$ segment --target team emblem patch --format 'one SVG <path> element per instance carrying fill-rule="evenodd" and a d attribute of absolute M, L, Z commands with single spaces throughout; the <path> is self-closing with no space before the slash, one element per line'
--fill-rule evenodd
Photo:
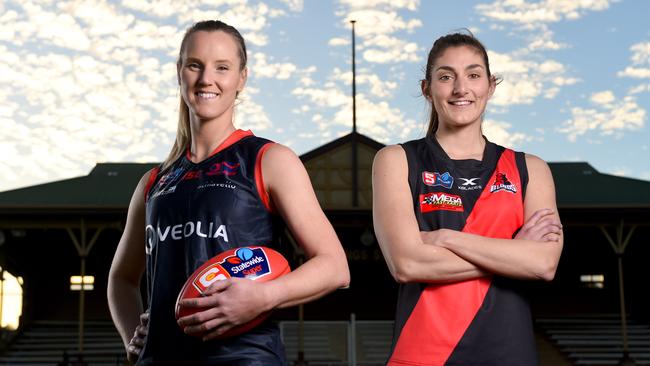
<path fill-rule="evenodd" d="M 459 212 L 463 212 L 463 204 L 460 196 L 441 192 L 431 192 L 433 193 L 422 194 L 419 196 L 420 206 L 420 211 L 423 213 L 434 211 L 443 210 Z"/>
<path fill-rule="evenodd" d="M 452 187 L 454 179 L 448 172 L 441 174 L 437 172 L 432 172 L 424 171 L 422 174 L 423 183 L 428 186 L 441 186 L 448 189 Z"/>
<path fill-rule="evenodd" d="M 493 193 L 501 191 L 506 191 L 512 193 L 516 193 L 517 191 L 516 185 L 512 184 L 508 179 L 505 173 L 501 173 L 497 172 L 496 174 L 496 178 L 494 182 L 490 188 L 490 192 Z"/>
<path fill-rule="evenodd" d="M 200 294 L 203 294 L 206 289 L 216 281 L 223 280 L 233 277 L 248 278 L 257 278 L 265 276 L 271 273 L 268 257 L 262 248 L 252 248 L 244 247 L 235 251 L 234 255 L 225 258 L 221 261 L 213 264 L 205 268 L 194 280 L 193 285 Z"/>

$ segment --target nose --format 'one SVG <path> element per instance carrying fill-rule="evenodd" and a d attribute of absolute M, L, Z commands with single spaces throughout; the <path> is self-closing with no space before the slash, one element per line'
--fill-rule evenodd
<path fill-rule="evenodd" d="M 459 95 L 463 95 L 467 93 L 467 89 L 466 81 L 464 78 L 460 77 L 454 79 L 454 86 L 453 93 Z"/>
<path fill-rule="evenodd" d="M 211 85 L 211 81 L 210 72 L 207 68 L 203 68 L 200 72 L 200 74 L 198 80 L 197 79 L 198 84 L 202 86 Z"/>

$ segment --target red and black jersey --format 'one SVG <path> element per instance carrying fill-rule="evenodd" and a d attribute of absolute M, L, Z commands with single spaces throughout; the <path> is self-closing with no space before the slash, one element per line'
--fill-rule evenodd
<path fill-rule="evenodd" d="M 278 236 L 281 231 L 282 222 L 278 215 L 273 214 L 262 180 L 261 159 L 264 152 L 271 145 L 271 141 L 254 136 L 250 131 L 236 130 L 207 159 L 195 164 L 189 158 L 189 152 L 162 172 L 153 171 L 145 193 L 146 211 L 146 264 L 150 315 L 148 336 L 137 365 L 286 365 L 279 329 L 271 322 L 267 322 L 240 336 L 227 339 L 204 342 L 198 338 L 185 335 L 177 325 L 174 313 L 176 299 L 187 278 L 208 259 L 228 249 L 250 245 L 262 245 L 279 250 Z"/>
<path fill-rule="evenodd" d="M 400 285 L 393 344 L 388 365 L 489 365 L 508 366 L 537 365 L 537 360 L 529 306 L 521 288 L 522 281 L 494 276 L 446 284 L 412 283 Z M 528 179 L 524 154 L 507 149 L 487 141 L 482 160 L 452 160 L 433 137 L 402 143 L 408 162 L 408 178 L 416 217 L 421 231 L 430 231 L 445 228 L 496 238 L 512 238 L 524 223 L 523 199 Z"/>

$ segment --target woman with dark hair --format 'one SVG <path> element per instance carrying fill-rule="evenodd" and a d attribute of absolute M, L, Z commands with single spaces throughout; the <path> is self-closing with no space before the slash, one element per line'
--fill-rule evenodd
<path fill-rule="evenodd" d="M 430 50 L 424 79 L 421 83 L 422 94 L 432 106 L 427 137 L 382 149 L 376 156 L 373 167 L 373 215 L 376 235 L 391 273 L 400 284 L 393 344 L 388 365 L 536 365 L 537 361 L 529 305 L 520 290 L 522 280 L 553 280 L 563 245 L 562 227 L 557 213 L 553 180 L 547 164 L 536 156 L 513 151 L 488 141 L 481 128 L 486 106 L 498 83 L 490 71 L 488 55 L 483 45 L 472 34 L 454 33 L 439 38 Z"/>
<path fill-rule="evenodd" d="M 272 309 L 286 307 L 310 301 L 349 283 L 349 273 L 344 251 L 331 225 L 320 208 L 307 174 L 299 158 L 288 148 L 234 127 L 235 100 L 247 81 L 246 52 L 244 40 L 235 28 L 219 21 L 198 22 L 187 30 L 181 44 L 177 66 L 177 74 L 181 97 L 178 128 L 175 144 L 165 162 L 142 177 L 131 200 L 125 229 L 115 254 L 109 275 L 108 296 L 111 313 L 125 345 L 129 360 L 142 365 L 285 365 L 286 361 L 278 327 L 271 322 L 266 322 L 239 336 L 223 339 L 214 339 L 233 327 L 243 324 Z M 183 306 L 199 308 L 200 312 L 175 320 L 175 301 L 187 278 L 206 260 L 228 249 L 248 245 L 263 245 L 277 250 L 283 225 L 287 226 L 309 259 L 292 272 L 269 282 L 232 278 L 214 283 L 202 298 L 185 300 Z M 140 280 L 146 267 L 148 305 L 145 312 L 140 295 Z M 187 335 L 205 333 L 202 338 Z"/>

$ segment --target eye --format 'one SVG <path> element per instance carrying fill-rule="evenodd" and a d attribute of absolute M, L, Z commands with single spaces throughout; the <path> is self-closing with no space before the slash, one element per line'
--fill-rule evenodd
<path fill-rule="evenodd" d="M 218 65 L 217 68 L 218 71 L 225 71 L 229 70 L 229 67 L 226 65 Z"/>
<path fill-rule="evenodd" d="M 452 75 L 447 74 L 443 74 L 438 77 L 438 80 L 443 81 L 449 81 L 453 79 Z"/>
<path fill-rule="evenodd" d="M 199 70 L 201 67 L 198 63 L 194 62 L 190 62 L 185 66 L 191 70 Z"/>
<path fill-rule="evenodd" d="M 478 79 L 482 76 L 481 75 L 477 73 L 473 73 L 468 76 L 471 79 Z"/>

